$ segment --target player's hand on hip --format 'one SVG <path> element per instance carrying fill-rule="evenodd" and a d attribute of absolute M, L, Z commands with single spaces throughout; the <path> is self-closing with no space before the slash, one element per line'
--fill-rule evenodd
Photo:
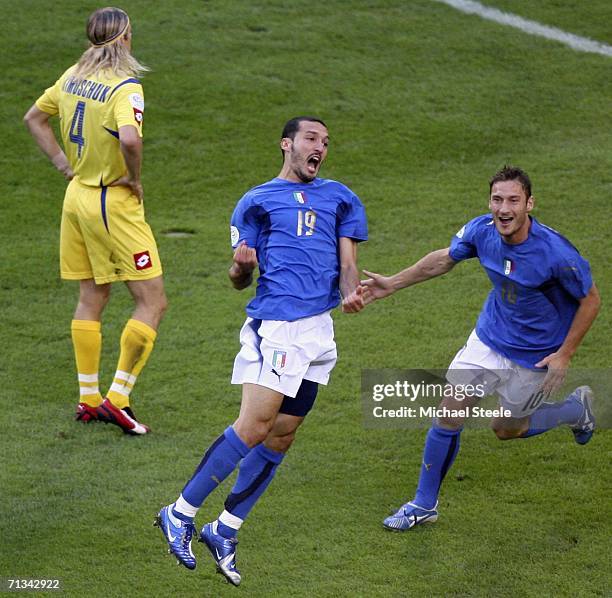
<path fill-rule="evenodd" d="M 249 272 L 255 269 L 258 265 L 256 250 L 247 246 L 246 241 L 242 241 L 234 251 L 233 262 L 238 269 L 243 272 Z"/>
<path fill-rule="evenodd" d="M 370 278 L 361 281 L 360 285 L 364 288 L 363 293 L 364 301 L 366 305 L 376 300 L 382 299 L 392 294 L 395 290 L 393 287 L 391 277 L 387 277 L 382 275 L 365 270 L 362 271 Z"/>
<path fill-rule="evenodd" d="M 343 299 L 341 307 L 343 313 L 356 313 L 360 311 L 365 307 L 366 303 L 364 297 L 364 286 L 358 285 L 355 290 L 350 293 L 347 297 Z"/>
<path fill-rule="evenodd" d="M 560 389 L 564 382 L 571 358 L 559 352 L 554 352 L 535 364 L 536 367 L 549 367 L 542 386 L 542 391 L 548 396 Z"/>
<path fill-rule="evenodd" d="M 61 170 L 60 171 L 64 177 L 66 181 L 70 181 L 74 178 L 74 174 L 69 165 L 65 169 Z"/>
<path fill-rule="evenodd" d="M 131 188 L 132 194 L 137 197 L 139 202 L 143 202 L 143 189 L 141 181 L 136 181 L 132 179 L 127 175 L 126 175 L 112 182 L 109 186 L 125 186 Z"/>
<path fill-rule="evenodd" d="M 73 171 L 64 153 L 61 152 L 52 158 L 52 163 L 60 173 L 64 176 L 65 180 L 69 181 L 73 179 L 74 175 Z"/>

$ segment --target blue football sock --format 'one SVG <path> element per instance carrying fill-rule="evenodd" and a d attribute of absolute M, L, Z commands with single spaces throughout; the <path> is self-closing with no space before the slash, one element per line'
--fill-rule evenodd
<path fill-rule="evenodd" d="M 199 507 L 190 504 L 186 501 L 182 495 L 180 495 L 172 506 L 172 515 L 184 522 L 189 523 L 193 523 L 194 518 L 197 513 Z"/>
<path fill-rule="evenodd" d="M 273 479 L 278 466 L 284 458 L 284 454 L 267 448 L 262 444 L 258 444 L 241 463 L 238 475 L 235 484 L 225 502 L 225 510 L 233 516 L 244 520 Z M 227 538 L 235 537 L 238 530 L 219 521 L 218 533 Z"/>
<path fill-rule="evenodd" d="M 561 402 L 551 403 L 545 402 L 535 411 L 531 414 L 529 422 L 529 429 L 520 438 L 526 438 L 543 433 L 551 429 L 564 424 L 573 424 L 577 422 L 583 414 L 584 408 L 582 404 L 574 395 L 570 395 L 565 401 Z"/>
<path fill-rule="evenodd" d="M 423 460 L 417 490 L 413 502 L 422 508 L 431 509 L 436 505 L 441 484 L 448 470 L 454 461 L 459 449 L 461 429 L 456 431 L 448 430 L 434 425 L 428 432 L 423 453 Z"/>
<path fill-rule="evenodd" d="M 197 469 L 182 491 L 182 495 L 189 504 L 199 508 L 205 499 L 235 468 L 239 461 L 251 451 L 230 426 L 224 432 L 209 448 Z"/>
<path fill-rule="evenodd" d="M 187 515 L 179 511 L 178 511 L 173 507 L 171 510 L 172 515 L 178 519 L 184 522 L 189 523 L 193 523 L 194 518 Z"/>

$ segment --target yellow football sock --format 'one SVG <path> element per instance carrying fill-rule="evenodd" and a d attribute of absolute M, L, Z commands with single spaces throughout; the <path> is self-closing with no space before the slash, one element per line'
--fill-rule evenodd
<path fill-rule="evenodd" d="M 95 408 L 102 403 L 102 397 L 99 391 L 98 380 L 98 374 L 101 351 L 102 338 L 101 333 L 101 325 L 99 321 L 83 320 L 71 320 L 71 332 L 77 368 L 80 391 L 80 401 Z"/>
<path fill-rule="evenodd" d="M 121 348 L 119 360 L 114 379 L 107 396 L 113 405 L 120 409 L 129 406 L 129 396 L 139 374 L 146 363 L 152 350 L 157 335 L 156 331 L 146 324 L 134 319 L 129 319 L 123 331 L 120 343 Z"/>

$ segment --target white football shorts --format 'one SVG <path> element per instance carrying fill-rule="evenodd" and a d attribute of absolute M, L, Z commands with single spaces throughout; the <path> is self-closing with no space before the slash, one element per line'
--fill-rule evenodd
<path fill-rule="evenodd" d="M 337 359 L 336 345 L 334 339 L 333 321 L 329 311 L 320 314 L 294 321 L 258 320 L 248 316 L 240 332 L 241 348 L 235 359 L 231 383 L 236 384 L 251 383 L 270 388 L 290 397 L 295 397 L 303 379 L 326 385 Z"/>
<path fill-rule="evenodd" d="M 447 371 L 446 378 L 453 385 L 469 385 L 484 384 L 484 397 L 497 392 L 500 399 L 500 405 L 511 412 L 513 418 L 520 418 L 528 416 L 535 411 L 546 397 L 540 390 L 546 374 L 546 370 L 532 370 L 519 365 L 496 352 L 481 341 L 474 330 L 470 335 L 465 346 L 457 353 Z"/>

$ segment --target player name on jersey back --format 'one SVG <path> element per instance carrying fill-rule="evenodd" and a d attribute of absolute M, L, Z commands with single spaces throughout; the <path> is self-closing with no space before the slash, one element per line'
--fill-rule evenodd
<path fill-rule="evenodd" d="M 86 79 L 80 79 L 71 76 L 67 78 L 62 88 L 64 92 L 79 96 L 88 99 L 92 99 L 104 103 L 111 88 L 111 86 L 99 82 Z"/>

